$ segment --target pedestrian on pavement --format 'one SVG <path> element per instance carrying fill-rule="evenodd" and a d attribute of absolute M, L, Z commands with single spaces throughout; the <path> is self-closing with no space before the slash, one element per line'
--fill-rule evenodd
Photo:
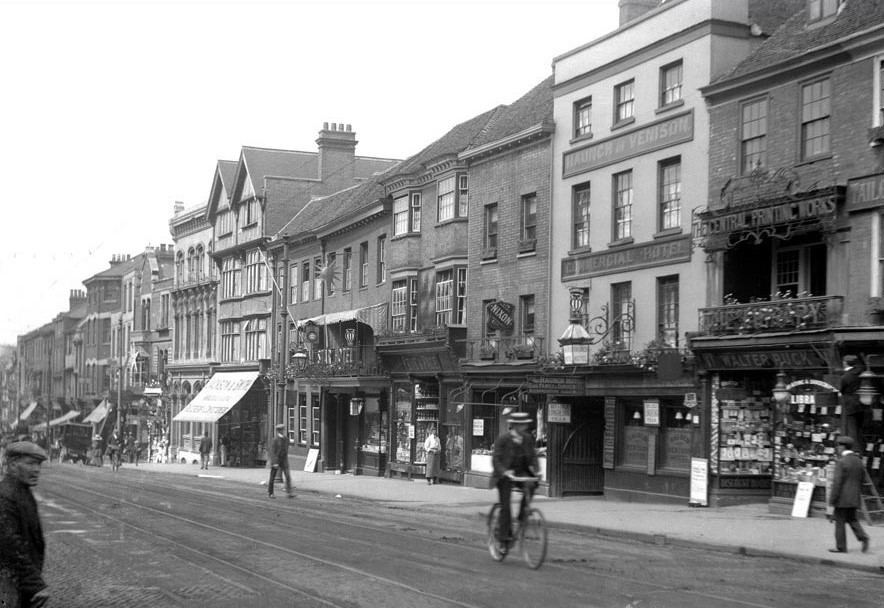
<path fill-rule="evenodd" d="M 115 458 L 119 458 L 122 463 L 122 451 L 124 443 L 122 438 L 121 438 L 115 429 L 112 434 L 107 443 L 106 453 L 111 461 L 112 466 L 113 466 Z"/>
<path fill-rule="evenodd" d="M 222 436 L 220 440 L 220 448 L 221 458 L 220 467 L 226 467 L 228 463 L 228 459 L 231 440 L 229 433 L 225 432 Z"/>
<path fill-rule="evenodd" d="M 511 516 L 511 494 L 514 483 L 518 483 L 524 492 L 519 513 L 520 521 L 526 514 L 527 504 L 534 492 L 537 483 L 513 482 L 509 476 L 535 476 L 538 469 L 538 462 L 533 435 L 528 430 L 531 423 L 530 415 L 524 412 L 512 412 L 508 420 L 508 430 L 499 436 L 494 444 L 492 456 L 493 473 L 490 482 L 492 488 L 496 487 L 499 494 L 499 501 L 502 506 L 499 522 L 498 539 L 502 541 L 512 537 Z"/>
<path fill-rule="evenodd" d="M 45 545 L 37 505 L 31 490 L 38 482 L 41 465 L 48 457 L 46 451 L 32 442 L 13 442 L 6 447 L 8 473 L 0 482 L 0 606 L 12 608 L 38 608 L 45 605 L 49 597 L 42 574 L 45 552 Z"/>
<path fill-rule="evenodd" d="M 278 471 L 285 479 L 286 490 L 288 498 L 293 498 L 290 472 L 287 454 L 289 442 L 284 433 L 285 429 L 285 424 L 277 424 L 275 428 L 277 434 L 272 441 L 269 455 L 271 467 L 270 477 L 268 487 L 268 492 L 269 498 L 274 499 L 274 484 Z"/>
<path fill-rule="evenodd" d="M 135 438 L 131 432 L 128 432 L 126 438 L 125 442 L 126 450 L 130 463 L 134 463 L 137 467 L 138 461 L 138 453 L 137 444 Z"/>
<path fill-rule="evenodd" d="M 209 460 L 212 449 L 212 441 L 208 434 L 208 430 L 205 430 L 201 439 L 199 447 L 201 462 L 201 469 L 209 470 Z"/>
<path fill-rule="evenodd" d="M 836 448 L 840 456 L 835 465 L 829 502 L 834 509 L 836 547 L 829 552 L 843 553 L 847 552 L 845 524 L 849 524 L 857 540 L 861 542 L 862 552 L 867 552 L 869 545 L 869 537 L 856 519 L 856 511 L 861 505 L 861 490 L 864 470 L 861 458 L 854 452 L 855 442 L 853 438 L 848 436 L 838 437 Z"/>
<path fill-rule="evenodd" d="M 424 443 L 424 448 L 426 452 L 426 477 L 428 484 L 438 483 L 440 463 L 441 443 L 436 433 L 435 427 L 431 426 L 428 429 L 428 433 Z"/>
<path fill-rule="evenodd" d="M 860 374 L 863 370 L 858 357 L 854 355 L 847 355 L 842 360 L 844 372 L 840 380 L 842 427 L 842 433 L 853 438 L 857 445 L 861 445 L 863 424 L 865 413 L 863 406 L 859 399 L 857 392 L 861 385 Z"/>

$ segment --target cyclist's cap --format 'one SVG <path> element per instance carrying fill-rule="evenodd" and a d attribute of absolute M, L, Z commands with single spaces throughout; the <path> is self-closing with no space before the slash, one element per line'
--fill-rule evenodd
<path fill-rule="evenodd" d="M 531 424 L 531 419 L 528 413 L 524 412 L 513 412 L 509 417 L 509 423 L 514 424 Z"/>
<path fill-rule="evenodd" d="M 6 448 L 7 457 L 13 458 L 20 457 L 29 456 L 41 461 L 47 460 L 48 456 L 45 450 L 33 442 L 27 441 L 20 441 L 9 444 Z"/>

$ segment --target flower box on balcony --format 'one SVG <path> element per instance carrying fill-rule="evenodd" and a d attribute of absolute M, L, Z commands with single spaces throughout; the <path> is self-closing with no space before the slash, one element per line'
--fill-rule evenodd
<path fill-rule="evenodd" d="M 480 347 L 480 359 L 485 360 L 492 360 L 496 358 L 496 350 L 491 347 Z"/>
<path fill-rule="evenodd" d="M 511 353 L 512 357 L 516 359 L 532 359 L 534 356 L 534 349 L 532 346 L 522 345 L 512 346 Z"/>
<path fill-rule="evenodd" d="M 489 259 L 493 259 L 497 258 L 497 247 L 485 247 L 482 252 L 482 259 L 484 260 Z"/>

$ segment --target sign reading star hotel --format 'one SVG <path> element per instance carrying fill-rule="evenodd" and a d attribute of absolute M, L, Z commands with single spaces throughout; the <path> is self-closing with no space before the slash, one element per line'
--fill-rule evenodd
<path fill-rule="evenodd" d="M 592 170 L 666 147 L 692 140 L 694 133 L 694 122 L 693 109 L 680 114 L 618 134 L 580 148 L 566 152 L 563 156 L 563 177 L 568 177 Z"/>

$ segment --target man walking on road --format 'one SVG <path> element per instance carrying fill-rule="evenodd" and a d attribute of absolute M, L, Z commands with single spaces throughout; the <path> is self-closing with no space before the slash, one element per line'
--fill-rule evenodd
<path fill-rule="evenodd" d="M 268 494 L 271 499 L 275 498 L 274 493 L 274 484 L 278 470 L 284 477 L 288 499 L 293 497 L 291 482 L 291 477 L 287 455 L 288 451 L 288 440 L 284 433 L 285 428 L 285 424 L 279 424 L 275 426 L 276 434 L 271 444 L 270 455 L 271 472 L 268 487 Z"/>
<path fill-rule="evenodd" d="M 18 441 L 7 446 L 6 452 L 8 472 L 0 482 L 0 606 L 12 608 L 38 608 L 46 605 L 49 596 L 42 575 L 45 551 L 45 545 L 36 502 L 30 489 L 37 485 L 41 465 L 47 458 L 46 451 L 30 441 Z"/>
<path fill-rule="evenodd" d="M 199 449 L 201 461 L 201 469 L 207 470 L 209 465 L 209 460 L 212 448 L 212 441 L 208 434 L 208 430 L 205 430 L 201 439 Z"/>
<path fill-rule="evenodd" d="M 859 456 L 853 451 L 855 443 L 852 437 L 842 436 L 837 441 L 837 447 L 840 457 L 836 463 L 831 487 L 830 504 L 834 508 L 836 548 L 828 550 L 836 553 L 847 552 L 845 524 L 849 524 L 857 539 L 861 542 L 862 552 L 868 552 L 869 537 L 856 519 L 856 511 L 861 505 L 861 489 L 863 477 L 863 463 Z"/>

